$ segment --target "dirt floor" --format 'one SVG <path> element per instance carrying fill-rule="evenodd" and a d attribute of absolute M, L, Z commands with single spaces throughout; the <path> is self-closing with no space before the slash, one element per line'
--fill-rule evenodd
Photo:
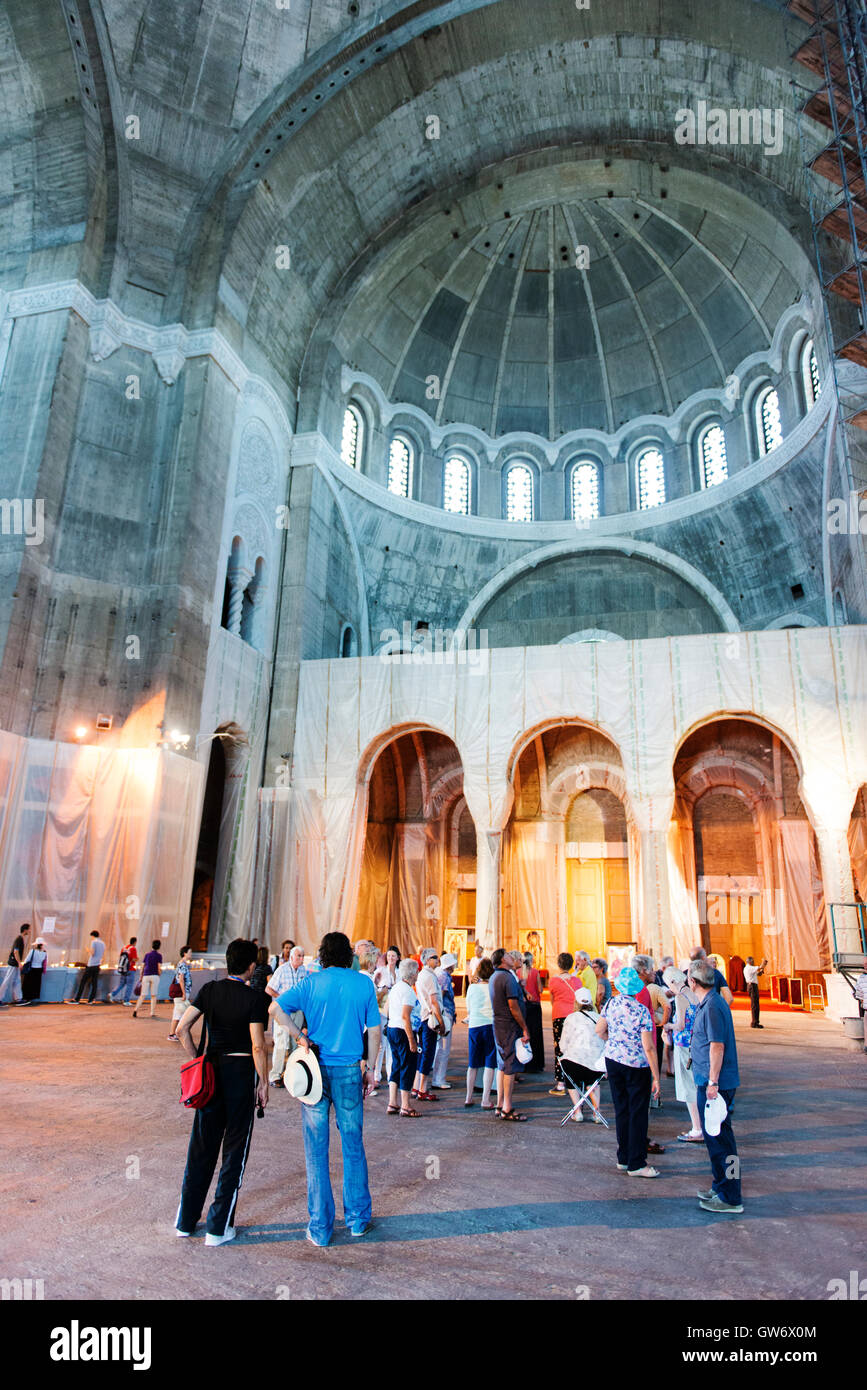
<path fill-rule="evenodd" d="M 182 1242 L 172 1232 L 191 1119 L 177 1101 L 181 1048 L 166 1041 L 168 1007 L 159 1021 L 133 1020 L 129 1008 L 52 1006 L 0 1009 L 0 1189 L 6 1218 L 0 1230 L 0 1277 L 43 1279 L 45 1299 L 180 1299 L 463 1298 L 828 1299 L 828 1281 L 866 1267 L 867 1149 L 864 1142 L 867 1056 L 843 1048 L 840 1027 L 821 1017 L 768 1012 L 763 1032 L 751 1031 L 745 1013 L 735 1014 L 742 1078 L 735 1128 L 744 1165 L 744 1217 L 716 1217 L 700 1211 L 695 1194 L 710 1178 L 705 1149 L 674 1142 L 688 1116 L 665 1080 L 663 1110 L 652 1115 L 651 1135 L 667 1145 L 658 1181 L 631 1180 L 616 1171 L 613 1133 L 591 1124 L 558 1126 L 566 1107 L 547 1093 L 551 1076 L 527 1078 L 517 1091 L 531 1122 L 518 1126 L 462 1105 L 467 1029 L 458 1023 L 449 1091 L 416 1122 L 385 1117 L 386 1093 L 369 1100 L 365 1131 L 375 1222 L 364 1240 L 351 1240 L 339 1217 L 332 1246 L 322 1251 L 307 1244 L 304 1166 L 298 1105 L 278 1090 L 256 1131 L 236 1217 L 240 1237 L 225 1248 L 205 1248 L 203 1234 Z M 332 1171 L 339 1175 L 339 1145 L 333 1128 Z M 613 1120 L 606 1088 L 603 1110 Z"/>

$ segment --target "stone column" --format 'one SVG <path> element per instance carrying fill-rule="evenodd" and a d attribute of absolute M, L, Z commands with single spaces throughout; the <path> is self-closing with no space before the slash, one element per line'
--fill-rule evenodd
<path fill-rule="evenodd" d="M 241 627 L 244 593 L 252 577 L 252 571 L 235 561 L 231 561 L 228 570 L 228 577 L 230 588 L 230 597 L 227 622 L 228 630 L 238 636 L 241 636 Z"/>

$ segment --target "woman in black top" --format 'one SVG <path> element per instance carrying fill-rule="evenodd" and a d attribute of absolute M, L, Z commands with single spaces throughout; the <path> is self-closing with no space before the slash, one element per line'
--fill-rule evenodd
<path fill-rule="evenodd" d="M 222 1145 L 222 1162 L 213 1202 L 207 1214 L 206 1245 L 220 1245 L 235 1238 L 234 1213 L 251 1141 L 256 1103 L 266 1107 L 269 1097 L 264 1036 L 268 1000 L 264 992 L 249 988 L 258 953 L 254 943 L 240 939 L 231 942 L 226 950 L 227 978 L 204 985 L 176 1028 L 178 1036 L 191 1059 L 197 1055 L 190 1031 L 202 1013 L 207 1027 L 207 1055 L 215 1070 L 215 1092 L 206 1106 L 195 1111 L 176 1223 L 177 1236 L 192 1236 L 200 1217 Z"/>
<path fill-rule="evenodd" d="M 266 984 L 272 973 L 267 947 L 259 947 L 255 966 L 250 984 L 251 989 L 264 993 Z"/>

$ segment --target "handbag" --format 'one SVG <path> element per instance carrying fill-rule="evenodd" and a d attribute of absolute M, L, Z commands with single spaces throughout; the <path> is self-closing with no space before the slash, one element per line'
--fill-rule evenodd
<path fill-rule="evenodd" d="M 171 981 L 169 992 L 169 999 L 175 999 L 183 997 L 183 989 L 176 978 Z"/>
<path fill-rule="evenodd" d="M 181 1090 L 180 1103 L 188 1108 L 201 1109 L 213 1098 L 215 1087 L 215 1077 L 213 1065 L 205 1053 L 205 1046 L 207 1031 L 207 1019 L 204 1017 L 196 1057 L 182 1064 L 180 1071 Z"/>

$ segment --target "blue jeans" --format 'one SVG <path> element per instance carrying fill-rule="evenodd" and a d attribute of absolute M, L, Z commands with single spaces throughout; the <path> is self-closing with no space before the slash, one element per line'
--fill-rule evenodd
<path fill-rule="evenodd" d="M 320 1062 L 323 1090 L 322 1099 L 316 1105 L 302 1105 L 302 1124 L 307 1176 L 309 1231 L 316 1243 L 327 1244 L 333 1232 L 335 1209 L 329 1170 L 330 1109 L 333 1104 L 341 1141 L 343 1160 L 343 1202 L 345 1223 L 351 1229 L 360 1229 L 370 1220 L 372 1208 L 363 1138 L 362 1074 L 358 1065 L 333 1066 Z"/>
<path fill-rule="evenodd" d="M 109 997 L 113 1000 L 123 993 L 125 996 L 121 1002 L 128 1002 L 132 997 L 136 981 L 136 971 L 130 971 L 126 976 L 122 976 L 118 985 L 111 993 Z"/>
<path fill-rule="evenodd" d="M 712 1189 L 719 1198 L 730 1205 L 739 1205 L 742 1201 L 739 1157 L 731 1123 L 736 1093 L 736 1089 L 720 1089 L 719 1093 L 725 1101 L 728 1112 L 717 1136 L 711 1136 L 704 1130 L 704 1115 L 707 1086 L 697 1084 L 697 1105 L 713 1174 Z"/>

